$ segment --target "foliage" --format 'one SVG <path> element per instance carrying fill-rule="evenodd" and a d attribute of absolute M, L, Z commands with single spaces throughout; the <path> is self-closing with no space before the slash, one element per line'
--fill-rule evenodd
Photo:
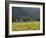
<path fill-rule="evenodd" d="M 32 19 L 30 18 L 24 18 L 22 19 L 24 22 L 29 21 Z"/>
<path fill-rule="evenodd" d="M 33 21 L 40 21 L 40 18 L 33 18 L 33 19 L 30 17 L 31 18 L 18 18 L 14 16 L 12 16 L 12 22 L 16 22 L 16 20 L 17 18 L 19 22 L 20 20 L 21 19 L 22 19 L 23 22 L 31 21 L 35 20 Z"/>
<path fill-rule="evenodd" d="M 15 22 L 16 21 L 16 17 L 15 16 L 13 17 L 12 15 L 12 22 Z"/>

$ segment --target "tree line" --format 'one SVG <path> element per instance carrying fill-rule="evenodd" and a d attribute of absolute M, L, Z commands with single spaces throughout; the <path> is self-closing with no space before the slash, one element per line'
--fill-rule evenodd
<path fill-rule="evenodd" d="M 22 18 L 18 18 L 14 16 L 12 16 L 12 22 L 16 22 L 16 20 L 17 18 L 19 22 L 20 20 L 21 19 L 22 19 L 23 22 L 29 21 L 33 21 L 32 20 L 31 16 L 30 18 Z M 40 21 L 40 18 L 34 18 L 35 21 Z"/>

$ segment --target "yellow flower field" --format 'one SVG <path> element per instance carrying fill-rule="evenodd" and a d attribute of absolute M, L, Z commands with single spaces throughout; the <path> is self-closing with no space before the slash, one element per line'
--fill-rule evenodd
<path fill-rule="evenodd" d="M 34 22 L 18 22 L 12 23 L 12 31 L 19 31 L 30 30 L 40 30 L 40 22 L 36 21 Z"/>

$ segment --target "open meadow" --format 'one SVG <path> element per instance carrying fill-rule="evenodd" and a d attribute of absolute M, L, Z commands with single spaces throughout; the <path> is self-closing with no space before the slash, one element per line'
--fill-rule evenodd
<path fill-rule="evenodd" d="M 30 30 L 40 30 L 40 22 L 38 21 L 34 21 L 36 22 L 13 22 L 12 25 L 12 31 L 19 31 Z"/>

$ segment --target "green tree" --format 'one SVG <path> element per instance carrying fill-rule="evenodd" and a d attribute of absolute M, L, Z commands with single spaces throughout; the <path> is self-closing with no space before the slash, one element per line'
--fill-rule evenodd
<path fill-rule="evenodd" d="M 12 22 L 15 22 L 16 21 L 16 17 L 14 16 L 12 16 Z"/>

